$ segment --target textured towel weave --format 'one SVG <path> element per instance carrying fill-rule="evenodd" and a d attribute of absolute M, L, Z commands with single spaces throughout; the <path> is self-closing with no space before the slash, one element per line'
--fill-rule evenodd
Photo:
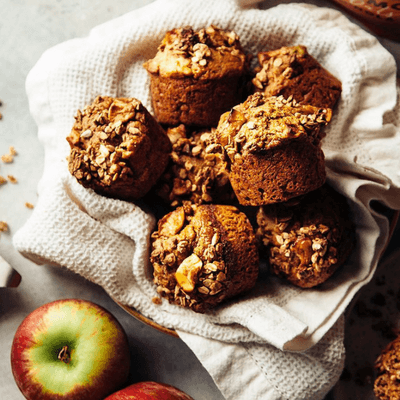
<path fill-rule="evenodd" d="M 88 37 L 65 42 L 45 52 L 28 76 L 27 89 L 31 111 L 39 129 L 38 135 L 45 148 L 45 172 L 39 184 L 39 200 L 31 217 L 14 236 L 14 245 L 25 256 L 36 262 L 62 265 L 101 285 L 113 298 L 136 309 L 159 324 L 177 330 L 210 372 L 227 398 L 280 398 L 303 399 L 321 398 L 339 376 L 343 359 L 343 331 L 340 316 L 357 291 L 370 280 L 388 237 L 388 220 L 370 209 L 370 201 L 376 199 L 395 209 L 400 209 L 399 144 L 398 112 L 392 110 L 396 103 L 396 66 L 393 58 L 376 39 L 351 23 L 337 11 L 298 4 L 282 5 L 268 10 L 242 9 L 232 0 L 213 1 L 159 0 L 146 7 L 132 12 L 93 29 Z M 344 267 L 319 289 L 304 290 L 290 286 L 275 278 L 261 277 L 254 291 L 242 300 L 229 303 L 206 315 L 200 315 L 165 302 L 158 306 L 151 301 L 156 292 L 149 273 L 148 258 L 149 233 L 154 228 L 155 220 L 148 210 L 138 205 L 102 197 L 80 186 L 69 174 L 65 158 L 70 150 L 65 139 L 71 128 L 76 110 L 90 103 L 98 94 L 123 97 L 137 97 L 151 111 L 148 76 L 141 64 L 153 56 L 166 30 L 190 24 L 196 29 L 212 24 L 237 32 L 245 49 L 253 54 L 286 45 L 303 44 L 320 63 L 343 82 L 342 96 L 323 143 L 330 184 L 348 197 L 357 227 L 357 247 Z M 213 355 L 205 351 L 207 346 L 228 352 L 237 350 L 247 355 L 247 362 L 253 366 L 247 379 L 265 382 L 258 387 L 271 388 L 264 397 L 246 397 L 246 382 L 238 378 L 233 364 L 220 376 L 216 367 L 223 359 L 211 361 Z M 293 379 L 304 377 L 304 386 L 282 381 L 278 375 L 280 365 L 291 366 Z M 229 394 L 228 370 L 235 376 L 244 393 L 242 397 Z M 280 350 L 307 351 L 298 355 Z"/>

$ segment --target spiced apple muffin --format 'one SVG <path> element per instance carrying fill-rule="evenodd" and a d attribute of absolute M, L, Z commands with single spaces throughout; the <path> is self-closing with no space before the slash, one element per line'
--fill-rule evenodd
<path fill-rule="evenodd" d="M 155 116 L 160 123 L 173 126 L 182 123 L 186 125 L 208 127 L 217 125 L 220 115 L 242 101 L 242 97 L 245 83 L 248 77 L 248 58 L 241 47 L 238 36 L 233 31 L 221 29 L 212 25 L 206 28 L 195 31 L 190 27 L 178 28 L 167 32 L 158 49 L 157 56 L 143 64 L 150 76 L 150 85 L 153 107 Z"/>
<path fill-rule="evenodd" d="M 167 166 L 171 145 L 167 135 L 161 127 L 149 113 L 139 100 L 132 98 L 114 98 L 106 96 L 98 96 L 93 103 L 78 111 L 75 117 L 75 122 L 67 139 L 71 149 L 68 159 L 68 167 L 70 172 L 84 187 L 89 188 L 102 195 L 123 200 L 133 200 L 143 197 L 155 183 Z"/>
<path fill-rule="evenodd" d="M 378 375 L 374 382 L 374 393 L 377 399 L 382 400 L 391 400 L 400 399 L 400 336 L 394 340 L 384 349 L 375 362 L 375 368 Z"/>
<path fill-rule="evenodd" d="M 246 216 L 233 206 L 223 205 L 195 205 L 186 203 L 161 219 L 158 224 L 158 230 L 152 234 L 152 245 L 151 260 L 154 270 L 154 281 L 157 286 L 157 292 L 171 303 L 202 313 L 214 307 L 223 301 L 247 291 L 254 286 L 258 275 L 259 262 L 257 244 L 253 229 Z"/>
<path fill-rule="evenodd" d="M 245 205 L 256 206 L 286 201 L 291 198 L 301 195 L 316 189 L 324 183 L 326 178 L 324 157 L 320 141 L 322 134 L 321 129 L 331 120 L 331 110 L 318 108 L 308 105 L 300 105 L 292 99 L 285 100 L 282 96 L 278 97 L 267 97 L 261 93 L 254 93 L 244 102 L 221 116 L 215 135 L 216 143 L 222 146 L 229 159 L 228 166 L 230 182 L 240 204 Z"/>
<path fill-rule="evenodd" d="M 258 228 L 256 234 L 262 249 L 269 261 L 271 272 L 302 288 L 310 288 L 325 282 L 345 261 L 353 247 L 354 237 L 353 226 L 349 219 L 349 209 L 346 199 L 326 184 L 324 186 L 304 196 L 282 203 L 264 206 L 259 208 L 257 219 Z"/>
<path fill-rule="evenodd" d="M 189 201 L 195 204 L 211 203 L 218 204 L 232 203 L 235 196 L 229 181 L 228 173 L 226 169 L 226 161 L 221 147 L 213 143 L 213 129 L 207 129 L 193 132 L 182 125 L 168 129 L 167 133 L 172 145 L 172 150 L 170 164 L 158 182 L 155 191 L 164 201 L 173 207 L 179 206 L 185 201 Z"/>
<path fill-rule="evenodd" d="M 292 96 L 299 104 L 310 104 L 318 107 L 329 108 L 333 108 L 341 94 L 342 86 L 340 81 L 320 65 L 318 61 L 309 54 L 306 47 L 301 46 L 283 47 L 279 49 L 266 52 L 259 52 L 258 57 L 260 66 L 257 70 L 256 76 L 251 80 L 254 86 L 254 90 L 263 92 L 267 96 L 277 96 L 281 95 L 285 98 Z"/>

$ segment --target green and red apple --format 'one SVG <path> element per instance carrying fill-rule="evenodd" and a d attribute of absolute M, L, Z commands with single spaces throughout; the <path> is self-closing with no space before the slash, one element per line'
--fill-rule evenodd
<path fill-rule="evenodd" d="M 178 389 L 170 385 L 154 382 L 149 381 L 147 382 L 141 382 L 133 384 L 108 396 L 105 400 L 194 400 L 190 396 Z"/>
<path fill-rule="evenodd" d="M 129 345 L 126 334 L 121 325 L 112 314 L 100 306 L 88 301 L 76 299 L 66 299 L 52 302 L 41 306 L 26 317 L 16 331 L 11 350 L 11 367 L 16 382 L 23 395 L 30 400 L 102 400 L 111 393 L 121 388 L 128 378 L 130 363 Z"/>

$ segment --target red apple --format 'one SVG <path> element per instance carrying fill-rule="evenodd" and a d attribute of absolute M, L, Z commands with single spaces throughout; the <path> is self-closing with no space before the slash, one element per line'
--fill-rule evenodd
<path fill-rule="evenodd" d="M 125 331 L 113 315 L 100 306 L 88 301 L 76 299 L 66 299 L 52 302 L 41 306 L 26 317 L 16 331 L 11 350 L 11 365 L 14 378 L 23 395 L 30 400 L 101 400 L 114 391 L 119 389 L 126 381 L 129 373 L 130 363 L 129 345 Z"/>
<path fill-rule="evenodd" d="M 166 384 L 154 382 L 142 382 L 133 384 L 127 387 L 108 396 L 105 400 L 193 400 L 190 396 L 178 389 L 172 386 Z"/>

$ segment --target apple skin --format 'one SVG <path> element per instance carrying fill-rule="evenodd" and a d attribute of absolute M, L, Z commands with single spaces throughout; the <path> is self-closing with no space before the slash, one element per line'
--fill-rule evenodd
<path fill-rule="evenodd" d="M 149 381 L 147 382 L 141 382 L 133 384 L 108 396 L 105 400 L 193 400 L 193 398 L 188 395 L 180 390 L 170 385 L 154 382 Z"/>
<path fill-rule="evenodd" d="M 122 387 L 128 377 L 130 366 L 129 343 L 124 329 L 112 314 L 100 306 L 89 301 L 77 299 L 63 299 L 46 304 L 36 309 L 26 317 L 16 331 L 11 349 L 11 366 L 13 375 L 17 385 L 27 400 L 103 400 L 106 396 Z M 64 358 L 61 351 L 65 345 L 64 351 Z"/>

